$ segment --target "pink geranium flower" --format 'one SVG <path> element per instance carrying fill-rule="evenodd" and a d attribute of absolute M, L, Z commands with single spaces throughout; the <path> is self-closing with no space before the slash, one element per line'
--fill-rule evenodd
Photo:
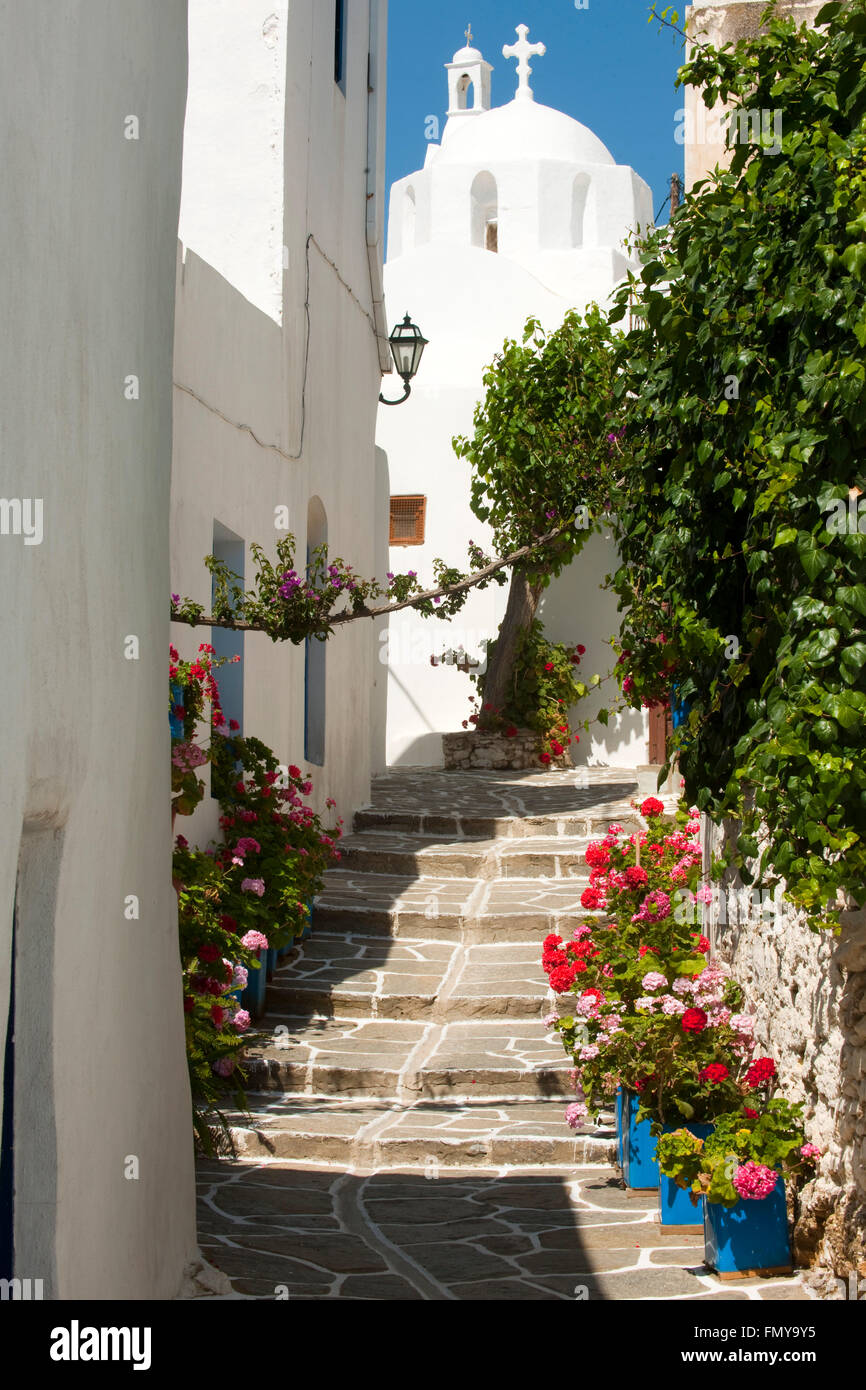
<path fill-rule="evenodd" d="M 255 930 L 250 930 L 241 938 L 241 944 L 249 950 L 254 951 L 268 949 L 268 938 L 261 933 Z"/>
<path fill-rule="evenodd" d="M 738 1168 L 733 1177 L 732 1182 L 740 1197 L 755 1200 L 765 1199 L 776 1189 L 779 1174 L 765 1165 L 749 1160 Z"/>

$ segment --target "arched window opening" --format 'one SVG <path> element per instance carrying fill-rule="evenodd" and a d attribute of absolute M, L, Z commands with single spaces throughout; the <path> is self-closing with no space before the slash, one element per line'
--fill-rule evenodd
<path fill-rule="evenodd" d="M 458 109 L 462 111 L 469 109 L 469 96 L 470 90 L 474 90 L 474 84 L 472 79 L 468 73 L 463 73 L 458 81 L 457 88 L 457 93 Z"/>
<path fill-rule="evenodd" d="M 471 199 L 472 245 L 494 252 L 499 250 L 498 205 L 498 193 L 496 181 L 492 174 L 485 171 L 477 175 L 472 184 Z"/>

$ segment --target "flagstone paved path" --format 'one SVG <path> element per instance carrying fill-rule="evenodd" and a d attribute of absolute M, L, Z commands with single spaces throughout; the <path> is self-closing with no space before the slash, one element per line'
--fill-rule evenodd
<path fill-rule="evenodd" d="M 661 1233 L 651 1197 L 624 1193 L 613 1165 L 613 1131 L 609 1123 L 574 1135 L 562 1118 L 571 1088 L 561 1043 L 540 1022 L 552 1005 L 539 960 L 542 936 L 572 923 L 588 876 L 582 857 L 587 841 L 613 823 L 634 824 L 635 776 L 618 768 L 584 773 L 452 773 L 408 769 L 381 776 L 314 908 L 313 933 L 281 966 L 269 987 L 264 1043 L 250 1056 L 251 1119 L 235 1118 L 236 1160 L 200 1163 L 200 1247 L 208 1260 L 227 1274 L 238 1298 L 399 1300 L 804 1299 L 810 1296 L 797 1278 L 722 1284 L 703 1267 L 700 1236 Z"/>

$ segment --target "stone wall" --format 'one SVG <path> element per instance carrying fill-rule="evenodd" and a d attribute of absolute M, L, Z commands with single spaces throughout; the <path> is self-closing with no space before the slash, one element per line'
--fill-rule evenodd
<path fill-rule="evenodd" d="M 713 0 L 694 0 L 686 11 L 686 25 L 688 33 L 699 42 L 719 48 L 757 35 L 761 27 L 760 20 L 766 6 L 766 0 L 732 0 L 728 3 L 717 3 Z M 682 95 L 686 115 L 684 165 L 686 190 L 710 173 L 717 164 L 723 168 L 731 157 L 715 132 L 715 121 L 709 121 L 698 90 L 688 87 Z M 778 15 L 792 17 L 797 24 L 812 24 L 823 5 L 823 0 L 778 0 Z M 719 102 L 712 110 L 717 117 L 727 108 Z M 781 119 L 784 125 L 785 112 L 781 112 Z"/>
<path fill-rule="evenodd" d="M 538 736 L 533 730 L 520 729 L 515 737 L 507 738 L 503 733 L 473 731 L 442 734 L 442 746 L 445 770 L 543 770 L 539 761 Z M 567 748 L 563 754 L 552 758 L 549 767 L 567 769 L 573 766 L 570 752 Z"/>
<path fill-rule="evenodd" d="M 725 912 L 717 903 L 710 909 L 709 935 L 719 956 L 728 962 L 745 990 L 749 1009 L 757 1015 L 758 1055 L 772 1055 L 779 1065 L 782 1092 L 793 1101 L 803 1101 L 808 1137 L 824 1151 L 817 1176 L 801 1190 L 796 1203 L 794 1236 L 796 1257 L 803 1263 L 830 1266 L 838 1276 L 855 1270 L 866 1274 L 866 910 L 844 914 L 841 933 L 813 932 L 785 902 L 775 916 L 746 910 L 739 878 L 730 872 L 723 881 Z M 721 848 L 722 832 L 710 832 L 710 848 Z"/>

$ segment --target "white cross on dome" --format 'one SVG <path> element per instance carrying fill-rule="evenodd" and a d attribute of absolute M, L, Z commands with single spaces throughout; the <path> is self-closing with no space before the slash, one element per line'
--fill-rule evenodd
<path fill-rule="evenodd" d="M 532 70 L 530 66 L 529 59 L 534 56 L 543 56 L 547 53 L 544 43 L 534 44 L 528 43 L 529 26 L 520 23 L 516 31 L 519 37 L 516 44 L 503 46 L 503 56 L 507 58 L 516 58 L 518 62 L 517 70 L 519 81 L 516 98 L 534 100 L 534 96 L 529 83 L 529 77 Z"/>

